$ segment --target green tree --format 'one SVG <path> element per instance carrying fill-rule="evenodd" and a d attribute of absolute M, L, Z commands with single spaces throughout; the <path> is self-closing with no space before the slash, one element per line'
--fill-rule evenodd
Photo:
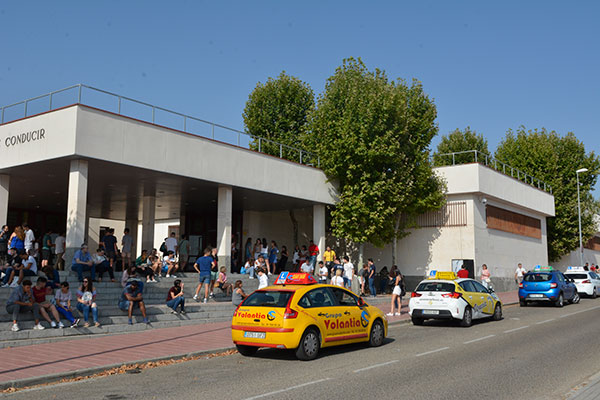
<path fill-rule="evenodd" d="M 259 82 L 250 95 L 243 112 L 243 117 L 246 131 L 256 138 L 250 144 L 252 149 L 258 150 L 260 137 L 260 151 L 279 157 L 281 152 L 281 157 L 299 162 L 300 158 L 299 151 L 310 113 L 314 110 L 315 104 L 314 93 L 308 84 L 295 77 L 287 75 L 284 71 L 276 79 L 270 78 L 264 84 Z M 311 162 L 305 155 L 304 161 Z M 289 146 L 280 146 L 274 142 Z"/>
<path fill-rule="evenodd" d="M 526 131 L 524 127 L 520 127 L 516 132 L 509 130 L 496 151 L 496 158 L 549 184 L 555 199 L 555 217 L 547 218 L 548 254 L 550 261 L 555 261 L 579 247 L 576 170 L 586 167 L 590 172 L 580 174 L 580 187 L 582 211 L 582 229 L 584 240 L 589 239 L 597 231 L 592 216 L 599 211 L 598 202 L 593 198 L 591 191 L 595 185 L 600 167 L 600 159 L 592 152 L 586 152 L 584 144 L 572 133 L 562 136 L 553 131 L 549 132 L 545 128 Z"/>
<path fill-rule="evenodd" d="M 463 130 L 457 129 L 442 137 L 440 142 L 437 147 L 437 150 L 433 157 L 434 165 L 439 166 L 468 163 L 475 162 L 475 154 L 472 152 L 464 154 L 450 155 L 445 154 L 465 151 L 476 150 L 486 155 L 490 154 L 488 148 L 488 142 L 482 134 L 478 134 L 468 126 Z"/>
<path fill-rule="evenodd" d="M 361 60 L 350 58 L 343 63 L 327 81 L 324 93 L 319 96 L 316 110 L 312 119 L 310 134 L 305 137 L 305 144 L 316 151 L 321 161 L 321 166 L 329 178 L 337 182 L 339 189 L 339 201 L 331 212 L 331 226 L 335 235 L 361 245 L 368 241 L 377 246 L 383 246 L 404 233 L 405 225 L 400 223 L 400 215 L 404 212 L 421 212 L 440 207 L 444 203 L 443 184 L 433 173 L 428 159 L 430 142 L 437 132 L 435 105 L 424 92 L 421 84 L 414 80 L 410 86 L 401 80 L 391 82 L 382 70 L 369 71 Z"/>

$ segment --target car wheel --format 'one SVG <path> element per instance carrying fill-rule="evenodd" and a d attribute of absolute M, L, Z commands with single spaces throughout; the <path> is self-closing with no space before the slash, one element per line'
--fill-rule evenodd
<path fill-rule="evenodd" d="M 527 302 L 524 300 L 520 300 L 519 303 L 520 307 L 525 307 L 527 306 Z"/>
<path fill-rule="evenodd" d="M 258 349 L 258 347 L 254 346 L 240 345 L 236 345 L 236 348 L 239 353 L 244 356 L 251 356 L 255 355 Z"/>
<path fill-rule="evenodd" d="M 575 293 L 575 294 L 571 301 L 570 300 L 571 304 L 576 304 L 580 302 L 580 295 L 577 293 Z"/>
<path fill-rule="evenodd" d="M 314 359 L 317 357 L 320 347 L 320 341 L 319 334 L 317 330 L 313 328 L 308 328 L 304 333 L 301 339 L 299 346 L 296 351 L 296 357 L 301 360 L 305 361 Z"/>
<path fill-rule="evenodd" d="M 369 341 L 370 346 L 374 347 L 378 347 L 382 345 L 384 340 L 385 335 L 383 323 L 378 318 L 372 325 L 370 334 Z"/>
<path fill-rule="evenodd" d="M 502 306 L 499 304 L 497 304 L 494 310 L 494 313 L 492 318 L 494 321 L 498 321 L 502 319 Z"/>
<path fill-rule="evenodd" d="M 460 322 L 460 325 L 463 327 L 470 327 L 472 324 L 472 308 L 467 306 L 464 311 L 463 318 Z"/>
<path fill-rule="evenodd" d="M 413 317 L 412 319 L 412 323 L 415 325 L 420 326 L 424 324 L 424 319 L 420 318 L 417 318 Z"/>
<path fill-rule="evenodd" d="M 558 298 L 555 302 L 555 306 L 558 307 L 562 307 L 564 306 L 564 302 L 563 295 L 564 294 L 560 293 Z"/>
<path fill-rule="evenodd" d="M 595 287 L 593 290 L 592 297 L 591 295 L 592 299 L 596 299 L 597 297 L 597 290 Z"/>

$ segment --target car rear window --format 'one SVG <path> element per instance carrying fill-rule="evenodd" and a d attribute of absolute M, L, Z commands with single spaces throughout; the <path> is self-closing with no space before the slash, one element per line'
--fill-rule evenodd
<path fill-rule="evenodd" d="M 524 280 L 528 282 L 542 282 L 551 281 L 552 279 L 552 274 L 546 273 L 531 273 L 525 275 Z"/>
<path fill-rule="evenodd" d="M 287 305 L 289 300 L 292 296 L 294 292 L 286 291 L 254 291 L 243 303 L 244 307 L 248 306 L 285 308 Z"/>
<path fill-rule="evenodd" d="M 569 278 L 574 279 L 587 279 L 587 275 L 585 274 L 577 274 L 572 273 L 568 274 L 564 274 Z"/>
<path fill-rule="evenodd" d="M 455 288 L 455 284 L 446 282 L 422 282 L 417 288 L 416 292 L 454 292 Z"/>

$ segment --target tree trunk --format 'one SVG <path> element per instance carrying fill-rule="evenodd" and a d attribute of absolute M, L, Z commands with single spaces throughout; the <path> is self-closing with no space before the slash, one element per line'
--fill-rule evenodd
<path fill-rule="evenodd" d="M 295 217 L 294 210 L 290 208 L 289 213 L 290 217 L 293 227 L 293 234 L 294 250 L 296 245 L 297 247 L 298 245 L 298 222 L 296 218 Z"/>
<path fill-rule="evenodd" d="M 392 243 L 392 266 L 397 265 L 396 262 L 397 241 L 397 240 L 400 221 L 400 216 L 398 216 L 396 221 L 395 228 L 395 234 Z"/>
<path fill-rule="evenodd" d="M 360 243 L 359 246 L 358 265 L 358 270 L 362 269 L 362 268 L 364 264 L 364 257 L 363 259 L 364 253 L 364 243 Z"/>

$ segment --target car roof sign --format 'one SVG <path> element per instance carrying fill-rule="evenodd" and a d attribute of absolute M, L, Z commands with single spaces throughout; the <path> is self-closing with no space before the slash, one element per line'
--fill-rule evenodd
<path fill-rule="evenodd" d="M 457 279 L 457 277 L 456 273 L 449 271 L 443 271 L 431 270 L 429 274 L 428 279 L 445 280 L 453 280 Z"/>
<path fill-rule="evenodd" d="M 567 271 L 568 272 L 587 272 L 584 267 L 580 266 L 568 266 Z"/>
<path fill-rule="evenodd" d="M 280 273 L 280 274 L 275 282 L 275 285 L 305 285 L 316 284 L 317 282 L 312 274 L 308 273 L 297 273 L 284 271 Z"/>
<path fill-rule="evenodd" d="M 534 268 L 534 272 L 551 272 L 553 271 L 553 267 L 551 266 L 544 266 L 536 265 Z"/>

